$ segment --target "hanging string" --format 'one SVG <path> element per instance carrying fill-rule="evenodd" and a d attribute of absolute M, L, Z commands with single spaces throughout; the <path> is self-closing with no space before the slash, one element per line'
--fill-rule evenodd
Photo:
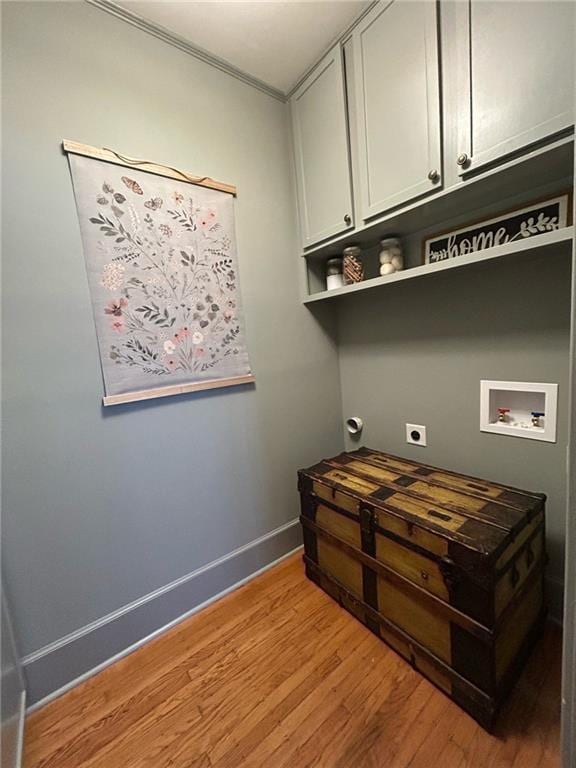
<path fill-rule="evenodd" d="M 110 148 L 103 147 L 104 151 L 110 152 L 116 156 L 120 160 L 125 163 L 133 166 L 148 165 L 154 165 L 158 167 L 166 168 L 181 176 L 190 183 L 199 184 L 207 182 L 213 182 L 214 180 L 207 176 L 202 177 L 189 175 L 177 168 L 170 166 L 156 163 L 146 160 L 140 160 L 128 157 L 121 154 Z"/>

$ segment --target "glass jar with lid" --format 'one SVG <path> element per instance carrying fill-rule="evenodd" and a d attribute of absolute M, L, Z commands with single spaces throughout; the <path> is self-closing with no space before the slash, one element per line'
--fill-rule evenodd
<path fill-rule="evenodd" d="M 360 247 L 354 245 L 348 247 L 343 250 L 344 280 L 345 284 L 351 284 L 360 282 L 364 280 L 364 266 L 361 257 L 361 251 Z"/>
<path fill-rule="evenodd" d="M 381 240 L 380 245 L 381 250 L 379 254 L 380 268 L 380 274 L 383 276 L 392 274 L 403 269 L 404 263 L 402 244 L 399 238 L 394 236 L 390 236 Z"/>
<path fill-rule="evenodd" d="M 327 290 L 332 290 L 344 286 L 343 265 L 343 259 L 340 257 L 335 257 L 330 259 L 326 263 L 326 278 Z"/>

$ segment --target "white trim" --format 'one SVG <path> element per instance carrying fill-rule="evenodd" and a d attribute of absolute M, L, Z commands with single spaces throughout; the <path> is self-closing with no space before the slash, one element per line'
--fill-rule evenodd
<path fill-rule="evenodd" d="M 284 93 L 261 80 L 235 67 L 226 61 L 195 45 L 164 27 L 148 20 L 138 14 L 123 7 L 110 0 L 84 0 L 89 4 L 114 16 L 182 51 L 232 76 L 282 102 L 287 100 Z"/>
<path fill-rule="evenodd" d="M 565 768 L 573 768 L 576 764 L 576 573 L 576 409 L 576 242 L 572 250 L 570 342 L 569 394 L 568 407 L 568 442 L 566 454 L 567 493 L 566 508 L 566 524 L 565 528 L 566 550 L 564 578 L 565 582 L 562 682 L 561 732 L 560 736 L 562 764 Z M 576 215 L 576 195 L 573 200 L 573 211 Z"/>
<path fill-rule="evenodd" d="M 362 20 L 381 0 L 374 0 L 365 8 L 359 14 L 349 25 L 345 30 L 332 40 L 319 57 L 317 61 L 313 64 L 301 75 L 297 81 L 286 93 L 285 100 L 288 102 L 322 60 L 338 43 L 343 46 L 350 37 L 354 29 Z"/>
<path fill-rule="evenodd" d="M 24 734 L 26 711 L 26 690 L 23 690 L 21 693 L 19 719 L 17 740 L 16 759 L 16 768 L 21 768 L 23 763 Z"/>
<path fill-rule="evenodd" d="M 26 666 L 69 644 L 153 600 L 191 580 L 215 568 L 291 528 L 299 524 L 299 519 L 295 518 L 287 523 L 236 549 L 159 588 L 116 610 L 25 656 L 21 661 L 22 666 Z M 242 581 L 200 605 L 200 608 L 240 585 Z M 246 578 L 254 578 L 252 577 L 261 571 Z M 263 570 L 271 566 L 267 565 Z"/>
<path fill-rule="evenodd" d="M 254 572 L 189 610 L 172 621 L 161 627 L 140 640 L 69 682 L 60 688 L 30 706 L 27 710 L 28 715 L 52 701 L 88 679 L 103 670 L 140 648 L 152 640 L 203 609 L 232 592 L 296 553 L 302 549 L 300 545 Z M 283 527 L 283 529 L 300 522 L 297 520 Z"/>
<path fill-rule="evenodd" d="M 563 626 L 564 621 L 563 612 L 563 605 L 565 588 L 564 581 L 556 575 L 552 575 L 546 574 L 545 579 L 545 585 L 547 596 L 548 619 L 559 626 Z"/>
<path fill-rule="evenodd" d="M 156 37 L 166 43 L 215 67 L 282 102 L 287 103 L 318 64 L 336 44 L 345 42 L 359 22 L 378 4 L 379 0 L 374 0 L 353 19 L 346 29 L 337 35 L 322 52 L 317 59 L 298 79 L 295 84 L 285 92 L 270 85 L 256 77 L 237 68 L 225 60 L 218 57 L 206 50 L 197 46 L 166 28 L 154 22 L 148 20 L 136 13 L 125 8 L 110 0 L 84 0 L 88 3 Z"/>

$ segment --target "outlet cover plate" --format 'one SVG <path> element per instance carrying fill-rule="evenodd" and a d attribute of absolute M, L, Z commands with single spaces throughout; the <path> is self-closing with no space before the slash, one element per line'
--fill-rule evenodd
<path fill-rule="evenodd" d="M 426 426 L 422 425 L 406 424 L 406 439 L 407 443 L 424 447 L 427 446 Z M 419 434 L 419 438 L 412 434 L 417 433 Z"/>

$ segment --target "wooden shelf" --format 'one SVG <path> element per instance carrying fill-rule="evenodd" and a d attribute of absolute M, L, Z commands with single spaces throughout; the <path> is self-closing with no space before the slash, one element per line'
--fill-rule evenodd
<path fill-rule="evenodd" d="M 465 256 L 458 257 L 440 262 L 413 267 L 388 276 L 374 278 L 328 291 L 328 290 L 313 294 L 303 300 L 305 304 L 343 296 L 377 287 L 386 286 L 410 280 L 432 276 L 468 266 L 481 264 L 505 257 L 520 256 L 524 258 L 528 256 L 540 256 L 551 250 L 564 253 L 570 253 L 574 240 L 574 227 L 567 227 L 555 231 L 508 243 Z"/>

